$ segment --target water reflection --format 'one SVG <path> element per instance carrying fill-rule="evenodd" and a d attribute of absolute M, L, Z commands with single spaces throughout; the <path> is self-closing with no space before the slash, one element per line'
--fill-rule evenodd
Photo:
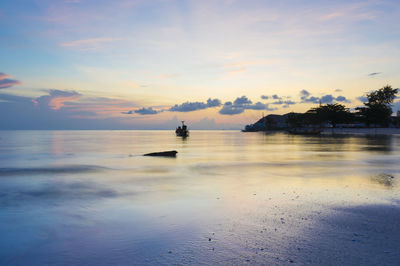
<path fill-rule="evenodd" d="M 205 264 L 282 263 L 287 260 L 287 249 L 294 238 L 301 242 L 306 230 L 319 221 L 321 215 L 328 215 L 337 206 L 345 206 L 382 204 L 400 199 L 397 179 L 400 173 L 400 150 L 397 137 L 392 136 L 371 138 L 352 136 L 295 136 L 279 133 L 269 134 L 226 131 L 192 131 L 190 137 L 182 140 L 169 131 L 78 131 L 34 132 L 0 132 L 0 225 L 0 264 L 103 264 L 107 262 L 119 264 L 184 264 Z M 140 155 L 161 150 L 175 150 L 179 152 L 176 159 L 145 157 Z M 40 243 L 48 243 L 44 248 Z"/>
<path fill-rule="evenodd" d="M 378 136 L 372 137 L 370 136 L 365 138 L 366 142 L 365 147 L 364 149 L 368 151 L 386 152 L 389 153 L 393 150 L 394 143 L 393 142 L 396 138 L 392 136 L 386 136 L 382 135 L 384 136 Z"/>

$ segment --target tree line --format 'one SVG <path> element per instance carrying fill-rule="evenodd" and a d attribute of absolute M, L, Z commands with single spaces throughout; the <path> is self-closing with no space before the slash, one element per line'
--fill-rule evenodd
<path fill-rule="evenodd" d="M 396 97 L 399 89 L 393 89 L 389 84 L 380 89 L 367 94 L 367 101 L 365 102 L 363 107 L 357 107 L 353 113 L 350 109 L 339 103 L 321 105 L 310 109 L 304 113 L 290 113 L 287 118 L 287 123 L 290 128 L 297 128 L 307 126 L 319 126 L 327 123 L 331 124 L 334 128 L 339 124 L 363 123 L 368 127 L 373 126 L 388 127 L 392 121 L 391 117 L 392 113 L 391 105 Z M 397 118 L 397 122 L 400 126 L 400 122 Z"/>

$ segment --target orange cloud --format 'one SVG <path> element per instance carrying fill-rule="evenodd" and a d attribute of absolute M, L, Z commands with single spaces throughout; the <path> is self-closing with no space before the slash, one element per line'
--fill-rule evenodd
<path fill-rule="evenodd" d="M 0 71 L 0 80 L 7 79 L 5 78 L 10 78 L 11 76 L 4 73 L 1 73 Z"/>
<path fill-rule="evenodd" d="M 63 107 L 64 107 L 66 102 L 72 102 L 78 100 L 82 95 L 79 93 L 75 91 L 50 90 L 49 90 L 49 94 L 47 95 L 42 96 L 36 99 L 32 100 L 35 106 L 47 106 L 51 108 L 53 110 L 58 110 Z"/>
<path fill-rule="evenodd" d="M 80 95 L 72 95 L 74 96 L 60 97 L 56 97 L 51 99 L 48 104 L 51 109 L 56 110 L 60 109 L 60 108 L 64 107 L 66 102 L 69 102 L 78 100 L 80 97 Z"/>
<path fill-rule="evenodd" d="M 11 76 L 7 74 L 3 73 L 0 72 L 0 89 L 10 88 L 11 87 L 17 85 L 22 85 L 23 83 L 17 80 L 11 79 L 9 78 L 13 76 Z"/>

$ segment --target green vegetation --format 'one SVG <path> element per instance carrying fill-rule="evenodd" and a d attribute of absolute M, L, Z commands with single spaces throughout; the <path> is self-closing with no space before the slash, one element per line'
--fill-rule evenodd
<path fill-rule="evenodd" d="M 318 106 L 320 107 L 310 109 L 307 113 L 310 113 L 315 115 L 317 121 L 322 124 L 323 123 L 329 123 L 335 128 L 337 124 L 342 123 L 348 123 L 352 121 L 353 120 L 353 116 L 350 112 L 348 108 L 341 104 L 336 103 L 334 104 L 330 104 L 324 105 Z"/>
<path fill-rule="evenodd" d="M 329 124 L 334 128 L 341 124 L 347 127 L 365 127 L 376 126 L 386 127 L 390 126 L 400 127 L 400 116 L 394 117 L 391 116 L 392 112 L 391 105 L 396 97 L 399 89 L 393 89 L 389 84 L 380 89 L 367 94 L 367 102 L 365 102 L 363 107 L 358 107 L 353 111 L 343 105 L 338 103 L 321 105 L 310 109 L 304 113 L 290 113 L 283 115 L 269 115 L 252 124 L 246 126 L 244 131 L 256 131 L 275 130 L 309 128 L 317 128 L 325 126 Z"/>
<path fill-rule="evenodd" d="M 355 109 L 358 110 L 358 114 L 362 119 L 362 120 L 368 127 L 371 125 L 377 126 L 378 125 L 385 127 L 389 126 L 391 119 L 392 110 L 391 108 L 391 104 L 395 98 L 398 91 L 398 89 L 394 89 L 389 85 L 382 88 L 367 95 L 368 102 L 364 103 L 365 107 L 359 107 Z"/>
<path fill-rule="evenodd" d="M 319 107 L 313 108 L 309 110 L 304 114 L 290 113 L 287 118 L 287 122 L 289 127 L 293 128 L 297 128 L 302 127 L 305 125 L 311 125 L 316 126 L 321 125 L 325 123 L 330 123 L 334 127 L 341 123 L 348 123 L 354 121 L 354 115 L 350 112 L 348 108 L 341 104 L 336 103 L 332 104 L 320 105 Z"/>
<path fill-rule="evenodd" d="M 307 126 L 320 126 L 329 123 L 334 129 L 338 124 L 363 123 L 368 127 L 372 125 L 377 126 L 388 127 L 392 123 L 397 124 L 398 120 L 392 121 L 391 115 L 392 113 L 391 105 L 396 97 L 399 89 L 393 89 L 389 84 L 380 89 L 372 92 L 367 95 L 367 102 L 364 103 L 364 107 L 357 107 L 355 112 L 350 112 L 350 110 L 343 105 L 338 103 L 332 104 L 321 105 L 318 107 L 312 108 L 305 113 L 289 113 L 286 120 L 289 128 L 297 128 Z"/>

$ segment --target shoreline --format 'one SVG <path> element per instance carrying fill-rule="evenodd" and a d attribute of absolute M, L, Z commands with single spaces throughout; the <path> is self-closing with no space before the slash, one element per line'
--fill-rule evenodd
<path fill-rule="evenodd" d="M 345 134 L 366 135 L 400 135 L 400 128 L 333 128 L 324 128 L 321 134 L 326 135 Z"/>

